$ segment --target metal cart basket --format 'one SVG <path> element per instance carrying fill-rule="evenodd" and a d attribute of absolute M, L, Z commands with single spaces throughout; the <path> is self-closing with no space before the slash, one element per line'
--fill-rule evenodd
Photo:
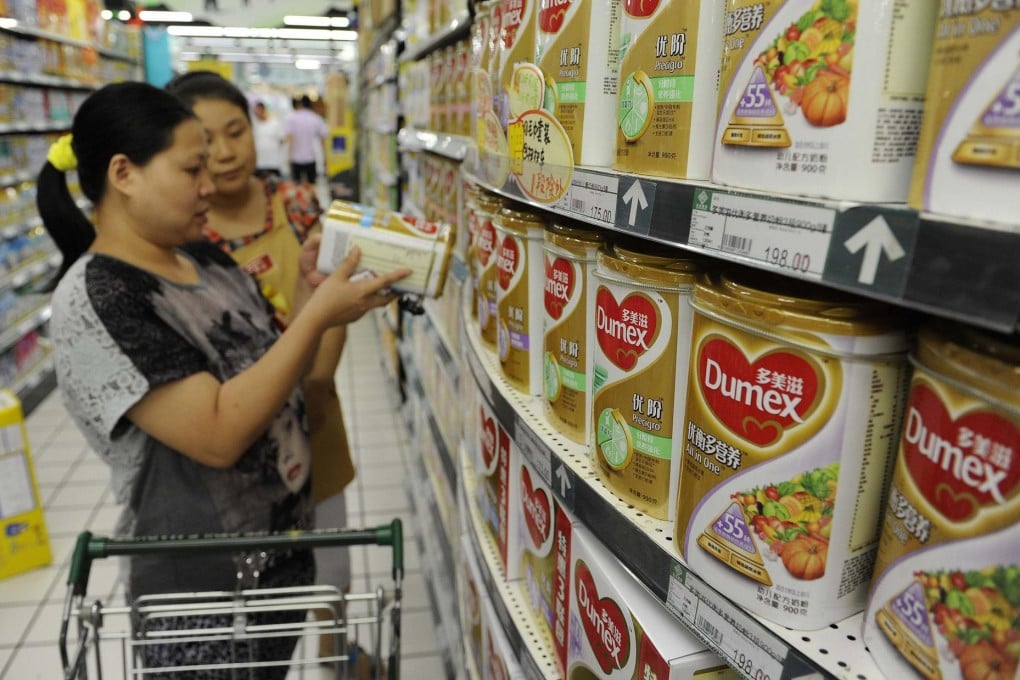
<path fill-rule="evenodd" d="M 300 677 L 305 667 L 331 663 L 338 678 L 399 678 L 401 593 L 403 573 L 403 537 L 401 520 L 372 529 L 128 539 L 98 537 L 86 531 L 79 535 L 72 557 L 60 631 L 59 647 L 66 680 L 94 677 L 154 678 L 210 677 L 248 680 L 276 672 L 281 677 L 294 667 Z M 178 556 L 206 552 L 231 552 L 238 569 L 238 587 L 233 591 L 160 594 L 140 597 L 126 607 L 87 601 L 86 593 L 93 559 L 117 556 Z M 315 585 L 280 588 L 257 588 L 257 579 L 269 551 L 357 545 L 391 546 L 393 589 L 377 586 L 374 592 L 344 594 L 335 587 Z M 214 644 L 225 660 L 146 668 L 143 663 L 146 647 L 165 645 L 180 647 L 191 644 Z M 315 644 L 322 635 L 333 635 L 334 656 L 264 660 L 258 653 L 259 646 L 289 638 L 291 648 L 303 639 Z M 382 652 L 384 637 L 389 639 L 384 664 Z M 123 672 L 109 672 L 118 664 Z"/>

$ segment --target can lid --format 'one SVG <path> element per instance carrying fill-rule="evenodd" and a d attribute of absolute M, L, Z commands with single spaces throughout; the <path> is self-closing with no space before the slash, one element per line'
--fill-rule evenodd
<path fill-rule="evenodd" d="M 772 327 L 783 326 L 789 328 L 851 336 L 875 335 L 888 333 L 904 325 L 896 317 L 892 308 L 887 305 L 800 280 L 785 277 L 759 270 L 740 268 L 707 273 L 695 286 L 694 299 L 696 305 L 701 305 L 719 313 L 738 318 L 747 323 Z"/>
<path fill-rule="evenodd" d="M 563 248 L 582 257 L 586 257 L 586 251 L 600 246 L 605 240 L 603 234 L 595 229 L 584 228 L 581 224 L 571 221 L 560 220 L 554 223 L 547 225 L 545 233 L 546 242 Z"/>
<path fill-rule="evenodd" d="M 648 242 L 626 240 L 604 245 L 597 255 L 597 272 L 621 275 L 634 282 L 657 287 L 668 287 L 673 288 L 694 283 L 704 268 L 702 260 L 691 257 L 681 257 L 669 253 L 668 247 Z"/>
<path fill-rule="evenodd" d="M 946 321 L 938 321 L 927 325 L 921 329 L 918 336 L 917 357 L 922 364 L 937 372 L 973 387 L 1016 408 L 1020 408 L 1020 338 Z"/>
<path fill-rule="evenodd" d="M 500 196 L 489 192 L 482 188 L 477 186 L 477 193 L 475 199 L 479 208 L 486 212 L 496 213 L 503 207 L 504 201 Z"/>
<path fill-rule="evenodd" d="M 530 233 L 534 230 L 544 230 L 546 223 L 538 214 L 530 211 L 520 210 L 514 207 L 506 206 L 499 210 L 494 217 L 494 226 L 512 231 L 523 236 L 541 238 L 541 234 Z"/>

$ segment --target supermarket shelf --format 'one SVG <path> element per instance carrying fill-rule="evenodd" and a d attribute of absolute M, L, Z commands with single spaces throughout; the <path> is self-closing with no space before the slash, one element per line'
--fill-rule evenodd
<path fill-rule="evenodd" d="M 0 134 L 35 133 L 63 132 L 71 129 L 71 121 L 62 122 L 46 121 L 40 122 L 24 122 L 0 124 Z"/>
<path fill-rule="evenodd" d="M 44 303 L 24 315 L 8 329 L 0 333 L 0 352 L 7 350 L 23 336 L 41 326 L 50 319 L 52 312 L 48 299 Z"/>
<path fill-rule="evenodd" d="M 385 85 L 397 84 L 397 77 L 393 75 L 379 75 L 364 83 L 365 90 L 372 90 L 380 88 Z"/>
<path fill-rule="evenodd" d="M 420 41 L 406 46 L 399 58 L 400 62 L 414 61 L 467 37 L 470 32 L 472 20 L 469 12 L 462 12 L 435 33 Z"/>
<path fill-rule="evenodd" d="M 385 21 L 374 29 L 376 34 L 360 65 L 360 71 L 365 73 L 365 68 L 369 61 L 375 57 L 383 44 L 391 39 L 401 22 L 399 10 L 383 20 Z"/>
<path fill-rule="evenodd" d="M 857 204 L 730 189 L 705 182 L 674 181 L 584 167 L 575 168 L 566 194 L 554 204 L 542 204 L 527 198 L 513 176 L 498 185 L 499 160 L 484 152 L 472 172 L 474 181 L 501 195 L 570 218 L 736 263 L 761 268 L 926 312 L 1009 333 L 1020 326 L 1020 225 L 978 224 L 919 213 L 902 205 Z"/>
<path fill-rule="evenodd" d="M 44 74 L 23 73 L 15 71 L 0 71 L 0 82 L 46 87 L 73 89 L 94 90 L 98 89 L 98 85 L 74 79 Z"/>
<path fill-rule="evenodd" d="M 473 143 L 469 137 L 425 130 L 418 130 L 411 128 L 402 128 L 398 133 L 398 144 L 401 151 L 427 151 L 457 161 L 462 161 L 466 158 Z"/>
<path fill-rule="evenodd" d="M 482 678 L 480 670 L 478 669 L 474 658 L 470 653 L 465 653 L 470 647 L 469 637 L 465 636 L 462 640 L 462 649 L 466 651 L 463 655 L 464 659 L 465 680 L 481 680 Z"/>
<path fill-rule="evenodd" d="M 22 170 L 4 176 L 0 176 L 0 187 L 4 187 L 13 186 L 28 181 L 34 181 L 37 173 L 29 170 Z"/>
<path fill-rule="evenodd" d="M 855 680 L 869 680 L 883 677 L 859 639 L 861 614 L 819 631 L 794 631 L 749 614 L 706 584 L 683 563 L 673 546 L 671 523 L 650 518 L 617 498 L 599 479 L 590 461 L 590 450 L 555 433 L 546 422 L 541 399 L 521 394 L 502 379 L 496 355 L 483 348 L 476 329 L 467 330 L 468 344 L 464 351 L 472 374 L 505 430 L 562 504 L 608 548 L 660 600 L 673 616 L 749 680 L 763 673 L 774 680 L 820 674 Z"/>
<path fill-rule="evenodd" d="M 30 366 L 21 372 L 11 383 L 8 387 L 18 395 L 20 400 L 23 394 L 27 394 L 37 387 L 41 383 L 46 380 L 47 376 L 54 372 L 54 365 L 52 355 L 52 349 L 47 346 L 42 356 Z"/>
<path fill-rule="evenodd" d="M 491 602 L 516 658 L 528 679 L 548 678 L 557 680 L 560 676 L 554 651 L 548 647 L 547 638 L 539 634 L 533 625 L 526 592 L 522 581 L 506 582 L 497 545 L 484 529 L 484 523 L 475 504 L 470 499 L 475 480 L 467 455 L 462 450 L 460 470 L 468 500 L 464 505 L 468 511 L 468 530 L 469 542 L 479 565 L 484 588 Z"/>
<path fill-rule="evenodd" d="M 53 251 L 48 253 L 38 255 L 27 262 L 21 264 L 15 269 L 0 276 L 0 291 L 21 287 L 33 280 L 37 279 L 58 268 L 62 261 L 61 253 Z"/>
<path fill-rule="evenodd" d="M 452 382 L 455 388 L 459 388 L 460 377 L 458 353 L 456 347 L 434 315 L 433 307 L 430 300 L 426 300 L 424 306 L 425 312 L 424 316 L 427 322 L 426 329 L 426 334 L 445 368 L 447 375 Z"/>
<path fill-rule="evenodd" d="M 93 49 L 102 56 L 132 63 L 138 63 L 138 59 L 126 53 L 95 45 L 88 42 L 79 40 L 60 34 L 42 30 L 37 28 L 19 25 L 9 26 L 4 24 L 0 29 L 9 33 L 48 40 L 87 49 Z"/>
<path fill-rule="evenodd" d="M 52 356 L 48 356 L 37 364 L 33 371 L 27 374 L 20 380 L 11 385 L 21 402 L 23 413 L 26 417 L 58 386 Z"/>
<path fill-rule="evenodd" d="M 451 489 L 457 489 L 457 466 L 451 449 L 435 419 L 434 413 L 429 409 L 427 416 L 427 422 L 438 451 L 442 468 Z M 409 391 L 421 399 L 424 404 L 428 404 L 428 397 L 425 392 L 416 368 L 413 359 L 402 345 L 398 345 L 398 349 L 404 369 L 405 381 Z"/>
<path fill-rule="evenodd" d="M 441 519 L 433 497 L 428 490 L 422 486 L 427 478 L 425 471 L 418 461 L 420 469 L 406 479 L 417 528 L 417 541 L 422 560 L 423 575 L 438 635 L 441 653 L 447 677 L 456 677 L 463 665 L 463 654 L 459 654 L 462 637 L 460 622 L 457 617 L 455 601 L 448 594 L 457 590 L 452 577 L 456 572 L 451 549 L 444 531 L 435 531 L 437 524 Z M 437 544 L 430 545 L 427 536 L 438 537 Z"/>

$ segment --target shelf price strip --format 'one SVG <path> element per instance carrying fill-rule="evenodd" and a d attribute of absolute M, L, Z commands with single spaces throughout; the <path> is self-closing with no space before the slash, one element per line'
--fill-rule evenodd
<path fill-rule="evenodd" d="M 781 201 L 703 188 L 695 191 L 692 209 L 689 247 L 733 256 L 791 274 L 814 280 L 822 280 L 837 213 L 836 209 L 787 201 Z"/>
<path fill-rule="evenodd" d="M 764 638 L 754 630 L 760 629 L 749 616 L 718 595 L 699 578 L 676 562 L 673 566 L 665 605 L 670 612 L 694 631 L 733 667 L 750 680 L 781 680 L 791 675 L 783 671 L 789 654 L 789 649 L 782 643 Z M 821 673 L 811 672 L 804 674 L 796 674 L 798 678 L 812 677 L 821 678 Z"/>
<path fill-rule="evenodd" d="M 548 208 L 558 212 L 579 218 L 598 225 L 613 228 L 616 223 L 616 213 L 619 184 L 619 177 L 575 168 L 571 180 L 570 188 L 563 198 Z"/>

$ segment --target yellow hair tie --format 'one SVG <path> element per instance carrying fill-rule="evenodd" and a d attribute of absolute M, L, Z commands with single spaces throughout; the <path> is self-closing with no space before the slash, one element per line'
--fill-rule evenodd
<path fill-rule="evenodd" d="M 51 165 L 61 172 L 67 172 L 77 168 L 77 159 L 72 147 L 72 134 L 65 134 L 52 144 L 47 155 L 47 159 Z"/>
<path fill-rule="evenodd" d="M 267 283 L 263 285 L 261 291 L 263 295 L 273 306 L 279 314 L 285 317 L 290 315 L 290 306 L 283 294 L 276 291 L 274 287 Z"/>

